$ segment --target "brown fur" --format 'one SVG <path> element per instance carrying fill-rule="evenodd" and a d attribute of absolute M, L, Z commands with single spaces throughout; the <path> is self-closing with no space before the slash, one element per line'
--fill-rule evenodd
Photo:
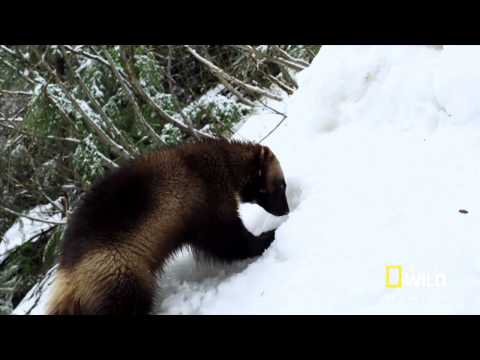
<path fill-rule="evenodd" d="M 277 214 L 289 212 L 285 197 L 283 174 L 277 159 L 269 149 L 260 145 L 217 140 L 184 145 L 151 153 L 129 163 L 99 181 L 86 195 L 69 220 L 54 288 L 48 310 L 48 314 L 144 314 L 150 312 L 155 284 L 155 275 L 168 257 L 178 249 L 187 244 L 220 260 L 231 261 L 259 255 L 274 239 L 273 231 L 255 237 L 245 229 L 238 215 L 238 201 L 257 202 L 267 210 Z"/>

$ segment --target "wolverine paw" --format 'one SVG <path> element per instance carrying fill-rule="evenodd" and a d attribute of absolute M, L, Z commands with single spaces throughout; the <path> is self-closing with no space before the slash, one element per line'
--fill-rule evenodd
<path fill-rule="evenodd" d="M 268 248 L 274 240 L 275 238 L 275 230 L 270 230 L 259 235 L 258 237 L 261 242 L 262 242 L 264 250 Z"/>
<path fill-rule="evenodd" d="M 263 233 L 256 237 L 252 237 L 248 243 L 249 249 L 249 257 L 254 257 L 262 255 L 264 251 L 268 248 L 275 238 L 275 230 L 271 230 Z"/>

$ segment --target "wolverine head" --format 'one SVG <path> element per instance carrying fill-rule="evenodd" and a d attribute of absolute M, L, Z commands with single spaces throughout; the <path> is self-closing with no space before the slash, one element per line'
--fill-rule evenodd
<path fill-rule="evenodd" d="M 258 204 L 268 212 L 274 215 L 279 216 L 285 215 L 289 213 L 289 208 L 286 197 L 286 185 L 282 169 L 278 160 L 269 148 L 265 146 L 259 146 L 256 156 L 254 173 L 249 181 L 240 194 L 242 201 Z"/>

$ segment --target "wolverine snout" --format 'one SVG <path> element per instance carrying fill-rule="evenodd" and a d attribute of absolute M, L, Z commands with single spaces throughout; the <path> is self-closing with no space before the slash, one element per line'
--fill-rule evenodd
<path fill-rule="evenodd" d="M 286 215 L 288 214 L 290 210 L 289 209 L 288 203 L 286 198 L 283 199 L 279 201 L 275 205 L 270 207 L 267 211 L 276 216 L 281 216 Z"/>
<path fill-rule="evenodd" d="M 285 202 L 284 206 L 280 209 L 278 217 L 279 216 L 287 215 L 290 212 L 289 207 L 287 202 L 285 200 Z"/>

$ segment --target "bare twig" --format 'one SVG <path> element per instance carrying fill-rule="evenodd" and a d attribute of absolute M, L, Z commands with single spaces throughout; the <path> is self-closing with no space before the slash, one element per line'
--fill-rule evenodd
<path fill-rule="evenodd" d="M 276 57 L 271 57 L 269 60 L 279 65 L 283 65 L 287 67 L 289 67 L 297 71 L 301 71 L 305 69 L 306 68 L 302 66 L 288 60 L 282 58 Z"/>
<path fill-rule="evenodd" d="M 302 59 L 295 58 L 289 54 L 284 50 L 280 48 L 281 47 L 277 45 L 273 45 L 273 49 L 277 51 L 280 54 L 287 60 L 291 63 L 297 64 L 299 66 L 303 68 L 305 68 L 309 66 L 309 63 L 305 61 Z"/>
<path fill-rule="evenodd" d="M 245 97 L 243 95 L 240 91 L 236 89 L 233 85 L 229 83 L 225 77 L 218 73 L 211 70 L 213 73 L 225 87 L 226 88 L 236 96 L 239 100 L 241 102 L 248 106 L 253 107 L 254 103 Z M 210 58 L 206 60 L 210 61 Z"/>
<path fill-rule="evenodd" d="M 91 93 L 90 91 L 79 74 L 73 70 L 73 67 L 67 55 L 63 46 L 60 47 L 60 48 L 64 57 L 66 65 L 79 84 L 83 91 L 85 93 L 95 109 L 100 115 L 104 123 L 108 125 L 106 130 L 119 139 L 124 147 L 128 149 L 129 152 L 133 153 L 137 153 L 137 149 L 132 146 L 128 140 L 115 125 L 113 121 L 105 112 L 102 107 Z"/>
<path fill-rule="evenodd" d="M 2 58 L 3 59 L 0 59 L 3 64 L 8 67 L 12 70 L 16 72 L 25 80 L 30 84 L 33 85 L 35 84 L 35 81 L 30 78 L 23 73 L 19 67 L 14 66 L 7 61 Z"/>
<path fill-rule="evenodd" d="M 95 54 L 90 53 L 82 49 L 76 49 L 71 46 L 65 45 L 65 48 L 75 54 L 83 56 L 92 60 L 94 60 L 108 68 L 110 68 L 109 62 L 100 55 L 94 47 L 90 47 L 93 52 L 95 52 Z M 124 79 L 128 78 L 122 69 L 118 69 L 119 72 Z M 127 83 L 128 86 L 131 86 L 128 82 Z"/>
<path fill-rule="evenodd" d="M 33 174 L 32 179 L 37 186 L 36 190 L 54 207 L 61 213 L 64 213 L 64 209 L 55 201 L 52 200 L 45 192 L 43 188 L 43 187 L 38 179 L 38 168 L 35 164 L 35 160 L 29 152 L 27 152 L 26 155 L 27 156 L 31 166 L 32 171 L 33 169 Z"/>
<path fill-rule="evenodd" d="M 284 121 L 287 117 L 285 114 L 283 117 L 275 127 L 266 135 L 258 142 L 261 143 L 271 135 Z"/>
<path fill-rule="evenodd" d="M 277 46 L 277 54 L 279 50 L 283 57 L 279 57 L 273 56 L 260 51 L 256 48 L 249 45 L 244 46 L 236 46 L 238 49 L 249 52 L 257 61 L 267 61 L 275 63 L 278 65 L 289 67 L 297 71 L 303 70 L 309 64 L 301 64 L 297 62 L 285 52 Z M 285 59 L 285 54 L 290 58 Z"/>
<path fill-rule="evenodd" d="M 291 76 L 288 69 L 282 66 L 281 65 L 280 69 L 283 79 L 291 84 L 296 88 L 298 88 L 298 84 L 296 80 Z"/>
<path fill-rule="evenodd" d="M 286 117 L 288 116 L 285 113 L 281 112 L 270 106 L 264 103 L 262 100 L 258 100 L 258 102 L 266 108 L 270 110 L 274 113 L 281 116 Z"/>
<path fill-rule="evenodd" d="M 86 125 L 95 132 L 98 137 L 112 152 L 125 159 L 131 159 L 132 157 L 126 149 L 121 145 L 116 142 L 109 136 L 105 132 L 84 110 L 77 101 L 70 93 L 61 80 L 56 71 L 52 70 L 48 64 L 42 58 L 41 63 L 43 66 L 52 77 L 54 77 L 55 81 L 59 86 L 75 108 L 82 116 Z"/>
<path fill-rule="evenodd" d="M 187 134 L 195 137 L 196 138 L 214 138 L 214 136 L 208 134 L 201 131 L 195 129 L 176 119 L 172 117 L 161 108 L 150 96 L 143 88 L 140 84 L 128 62 L 124 64 L 130 81 L 135 90 L 155 111 L 162 119 L 171 124 L 175 126 Z"/>
<path fill-rule="evenodd" d="M 4 45 L 0 45 L 0 49 L 4 50 L 6 52 L 12 56 L 16 56 L 15 52 L 6 46 Z"/>
<path fill-rule="evenodd" d="M 78 131 L 78 129 L 75 123 L 68 115 L 63 109 L 62 107 L 58 105 L 48 92 L 47 86 L 46 88 L 45 86 L 44 91 L 45 95 L 48 101 L 55 107 L 56 107 L 59 112 L 64 119 L 68 122 L 72 123 L 73 127 Z M 95 148 L 93 148 L 89 142 L 84 140 L 80 141 L 89 147 L 96 152 L 97 155 L 101 158 L 103 162 L 108 168 L 113 169 L 117 168 L 118 166 L 119 165 L 115 162 L 111 160 L 106 156 L 99 150 Z"/>
<path fill-rule="evenodd" d="M 273 83 L 277 85 L 286 92 L 290 95 L 294 93 L 295 89 L 294 89 L 290 87 L 286 84 L 280 80 L 273 76 L 267 73 L 263 72 L 272 82 Z"/>
<path fill-rule="evenodd" d="M 194 49 L 187 45 L 184 47 L 198 60 L 208 67 L 217 77 L 221 77 L 225 80 L 231 83 L 239 86 L 252 93 L 258 94 L 279 101 L 283 99 L 278 96 L 256 86 L 251 85 L 244 82 L 230 75 L 214 64 L 197 53 Z"/>
<path fill-rule="evenodd" d="M 64 225 L 67 223 L 64 221 L 57 221 L 47 220 L 41 219 L 23 214 L 10 209 L 0 205 L 0 210 L 2 210 L 7 213 L 21 217 L 34 221 L 48 224 L 59 225 Z"/>
<path fill-rule="evenodd" d="M 100 50 L 97 50 L 97 48 L 92 46 L 90 46 L 91 50 L 95 53 L 98 58 L 103 60 L 103 61 L 109 69 L 110 67 L 110 66 L 107 60 L 103 58 L 100 54 Z M 117 69 L 123 78 L 127 80 L 128 78 L 127 74 L 122 70 L 124 69 Z M 130 88 L 133 92 L 134 89 L 132 85 L 127 81 L 126 82 L 126 83 Z M 119 48 L 122 49 L 122 47 Z"/>
<path fill-rule="evenodd" d="M 172 45 L 168 45 L 168 49 L 167 66 L 167 71 L 166 75 L 168 80 L 169 87 L 169 91 L 172 96 L 172 101 L 175 107 L 175 109 L 182 119 L 184 123 L 190 126 L 192 125 L 191 119 L 187 118 L 184 113 L 180 106 L 178 99 L 175 95 L 174 86 L 176 82 L 172 74 L 172 67 L 173 49 Z M 122 47 L 121 51 L 124 61 L 125 62 L 129 62 L 125 60 L 125 55 Z M 154 55 L 160 55 L 156 54 Z"/>
<path fill-rule="evenodd" d="M 269 106 L 261 101 L 259 101 L 262 105 L 270 110 L 276 114 L 282 116 L 282 118 L 272 130 L 259 141 L 259 143 L 263 142 L 266 139 L 282 124 L 287 117 L 287 115 Z"/>
<path fill-rule="evenodd" d="M 74 143 L 81 143 L 82 141 L 75 138 L 67 138 L 48 135 L 33 134 L 10 125 L 4 124 L 0 122 L 0 127 L 2 127 L 22 134 L 31 137 L 38 138 L 42 138 L 52 140 L 62 141 Z"/>
<path fill-rule="evenodd" d="M 109 67 L 109 65 L 107 61 L 101 57 L 100 56 L 89 53 L 87 51 L 76 49 L 71 46 L 67 45 L 64 45 L 65 48 L 73 53 L 78 54 L 76 55 L 81 55 L 92 60 L 94 60 L 107 67 Z"/>
<path fill-rule="evenodd" d="M 167 68 L 167 76 L 170 94 L 174 95 L 174 88 L 175 80 L 173 79 L 172 72 L 172 61 L 173 54 L 172 45 L 168 45 L 168 49 Z M 124 54 L 124 51 L 121 52 Z"/>
<path fill-rule="evenodd" d="M 234 47 L 242 51 L 249 53 L 252 58 L 257 62 L 258 69 L 262 63 L 267 61 L 274 63 L 278 65 L 283 76 L 286 81 L 296 88 L 298 88 L 298 84 L 296 82 L 288 72 L 287 66 L 294 69 L 294 70 L 299 71 L 304 69 L 304 67 L 297 64 L 293 64 L 287 60 L 272 56 L 264 53 L 260 51 L 256 48 L 252 46 L 248 45 L 236 45 Z"/>
<path fill-rule="evenodd" d="M 92 131 L 96 133 L 100 141 L 112 151 L 112 152 L 125 159 L 131 159 L 132 157 L 124 147 L 117 143 L 107 135 L 103 129 L 99 127 L 96 123 L 82 108 L 78 102 L 70 93 L 63 83 L 56 71 L 52 70 L 45 60 L 44 58 L 45 52 L 42 56 L 35 48 L 31 50 L 36 53 L 40 60 L 40 65 L 47 70 L 48 74 L 53 77 L 58 85 L 59 86 L 75 108 L 82 116 L 87 127 L 89 127 Z M 58 105 L 48 93 L 47 89 L 47 85 L 44 85 L 44 91 L 47 96 L 57 108 L 61 109 L 61 106 Z M 27 59 L 20 54 L 15 55 L 21 58 L 22 61 L 35 68 L 37 65 L 31 63 L 29 59 Z M 44 78 L 41 79 L 44 84 L 49 84 Z"/>
<path fill-rule="evenodd" d="M 311 49 L 307 47 L 306 50 L 310 57 L 313 59 L 316 55 Z M 321 46 L 320 47 L 321 49 Z"/>
<path fill-rule="evenodd" d="M 246 98 L 233 86 L 224 78 L 220 76 L 218 76 L 219 81 L 229 90 L 238 98 L 240 102 L 244 103 L 245 105 L 253 107 L 254 105 L 254 103 Z"/>
<path fill-rule="evenodd" d="M 53 200 L 46 194 L 38 180 L 37 178 L 35 181 L 38 186 L 38 190 L 45 198 L 48 202 L 63 214 L 65 214 L 65 209 L 62 208 L 58 203 Z"/>
<path fill-rule="evenodd" d="M 133 107 L 135 114 L 137 120 L 142 127 L 149 135 L 156 144 L 165 145 L 164 141 L 161 138 L 155 131 L 152 127 L 145 119 L 142 114 L 139 106 L 134 96 L 127 85 L 125 79 L 121 76 L 110 55 L 107 50 L 104 50 L 104 54 L 109 64 L 111 70 L 117 80 L 120 84 L 123 89 L 126 93 L 129 101 Z"/>

